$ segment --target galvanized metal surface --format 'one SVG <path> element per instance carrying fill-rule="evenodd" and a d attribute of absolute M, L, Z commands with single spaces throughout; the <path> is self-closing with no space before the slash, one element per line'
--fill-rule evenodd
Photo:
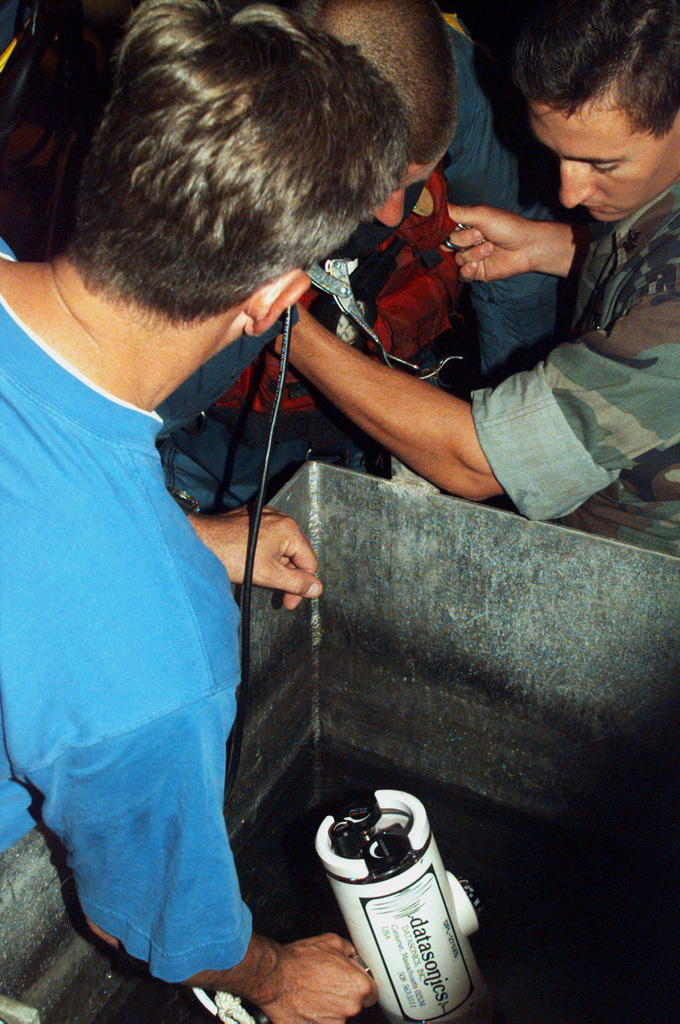
<path fill-rule="evenodd" d="M 117 983 L 110 972 L 109 960 L 84 939 L 71 921 L 76 912 L 63 868 L 57 868 L 55 861 L 63 861 L 63 854 L 36 829 L 0 856 L 0 993 L 40 1010 L 42 1024 L 69 1024 L 87 1020 L 115 988 Z"/>
<path fill-rule="evenodd" d="M 675 726 L 680 710 L 680 563 L 677 559 L 547 524 L 529 522 L 512 514 L 323 466 L 316 466 L 324 594 L 320 607 L 321 637 L 319 674 L 322 734 L 406 768 L 548 818 L 609 829 L 625 828 L 644 842 L 664 844 L 680 840 L 678 786 L 679 745 Z"/>
<path fill-rule="evenodd" d="M 319 732 L 316 696 L 315 650 L 312 640 L 313 628 L 312 615 L 316 610 L 306 600 L 293 612 L 282 609 L 280 595 L 254 589 L 252 604 L 251 645 L 252 674 L 241 768 L 227 811 L 227 821 L 232 837 L 238 838 L 238 829 L 253 819 L 260 803 L 293 761 L 303 745 Z M 306 474 L 299 477 L 295 486 L 285 488 L 276 501 L 276 507 L 296 520 L 308 534 L 312 503 L 312 479 Z"/>

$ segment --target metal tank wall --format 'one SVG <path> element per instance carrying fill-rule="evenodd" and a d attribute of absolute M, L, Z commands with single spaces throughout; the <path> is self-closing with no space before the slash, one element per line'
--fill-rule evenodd
<path fill-rule="evenodd" d="M 443 783 L 460 785 L 499 802 L 556 821 L 618 831 L 624 826 L 632 839 L 663 847 L 680 839 L 679 757 L 680 683 L 680 561 L 671 557 L 440 495 L 405 482 L 386 482 L 318 465 L 314 500 L 325 593 L 319 604 L 319 678 L 321 734 L 330 742 L 364 751 Z"/>

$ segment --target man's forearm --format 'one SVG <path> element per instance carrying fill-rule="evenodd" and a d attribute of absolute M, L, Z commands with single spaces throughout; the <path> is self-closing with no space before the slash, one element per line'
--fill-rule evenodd
<path fill-rule="evenodd" d="M 422 381 L 377 363 L 343 343 L 301 309 L 299 324 L 294 328 L 291 359 L 298 369 L 354 422 L 413 469 L 443 489 L 478 501 L 502 493 L 479 444 L 469 404 Z"/>
<path fill-rule="evenodd" d="M 278 996 L 276 977 L 281 947 L 271 940 L 256 935 L 252 935 L 244 958 L 233 967 L 223 971 L 207 970 L 198 973 L 184 983 L 188 986 L 206 988 L 218 991 L 227 991 L 246 997 L 258 1005 L 274 1001 Z M 87 924 L 97 937 L 115 948 L 120 948 L 120 942 L 86 917 Z"/>
<path fill-rule="evenodd" d="M 271 940 L 256 935 L 252 935 L 244 958 L 232 968 L 224 971 L 203 970 L 186 981 L 186 985 L 221 991 L 227 991 L 246 998 L 260 1006 L 274 1001 L 278 996 L 276 985 L 277 971 L 281 947 Z"/>

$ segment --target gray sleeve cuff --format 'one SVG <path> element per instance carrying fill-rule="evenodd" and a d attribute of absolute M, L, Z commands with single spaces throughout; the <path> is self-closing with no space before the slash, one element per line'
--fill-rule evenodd
<path fill-rule="evenodd" d="M 513 375 L 495 389 L 485 389 L 474 392 L 472 412 L 480 445 L 496 477 L 521 513 L 531 519 L 541 520 L 558 518 L 580 506 L 588 497 L 601 490 L 618 477 L 619 470 L 609 471 L 596 463 L 570 427 L 558 404 L 546 379 L 543 366 L 539 364 L 534 370 Z"/>

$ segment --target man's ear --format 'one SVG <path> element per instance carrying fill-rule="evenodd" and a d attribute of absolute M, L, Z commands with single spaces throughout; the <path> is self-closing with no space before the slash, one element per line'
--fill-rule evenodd
<path fill-rule="evenodd" d="M 245 326 L 245 333 L 255 335 L 262 333 L 271 327 L 285 309 L 294 304 L 309 289 L 311 282 L 309 276 L 300 269 L 296 269 L 255 290 L 243 304 L 243 310 L 250 322 Z"/>

